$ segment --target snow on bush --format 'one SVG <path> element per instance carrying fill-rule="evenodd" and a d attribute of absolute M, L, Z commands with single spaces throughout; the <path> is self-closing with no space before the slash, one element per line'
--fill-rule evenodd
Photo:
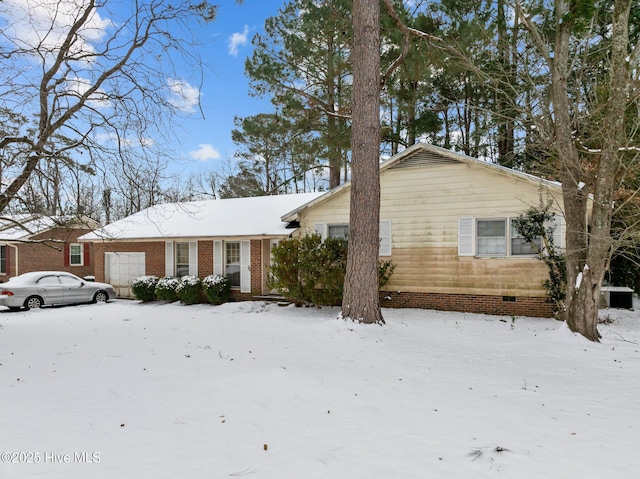
<path fill-rule="evenodd" d="M 219 275 L 212 275 L 205 277 L 202 281 L 203 290 L 208 301 L 212 304 L 218 305 L 227 302 L 231 297 L 231 288 L 228 280 L 226 277 Z"/>
<path fill-rule="evenodd" d="M 189 305 L 199 303 L 202 290 L 202 281 L 196 276 L 187 275 L 180 278 L 178 286 L 176 288 L 176 293 L 181 302 Z"/>
<path fill-rule="evenodd" d="M 83 279 L 90 282 L 95 282 L 95 276 L 89 275 L 85 276 L 84 275 Z"/>
<path fill-rule="evenodd" d="M 135 279 L 132 284 L 132 291 L 136 298 L 144 302 L 148 302 L 156 300 L 155 289 L 156 285 L 158 281 L 158 277 L 153 275 L 145 275 L 147 276 L 142 276 Z"/>
<path fill-rule="evenodd" d="M 180 282 L 179 278 L 173 277 L 165 277 L 160 279 L 159 279 L 155 287 L 155 293 L 157 298 L 161 300 L 172 302 L 179 300 L 176 290 Z"/>

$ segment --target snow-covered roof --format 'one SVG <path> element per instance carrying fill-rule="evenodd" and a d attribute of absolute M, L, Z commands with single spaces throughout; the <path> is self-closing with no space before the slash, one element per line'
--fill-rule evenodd
<path fill-rule="evenodd" d="M 226 199 L 164 204 L 153 206 L 80 237 L 83 241 L 102 240 L 120 240 L 143 239 L 258 236 L 281 236 L 290 234 L 292 229 L 287 229 L 287 223 L 280 220 L 281 215 L 318 197 L 322 193 L 302 193 L 297 194 Z"/>
<path fill-rule="evenodd" d="M 48 216 L 28 214 L 17 214 L 0 218 L 0 241 L 27 241 L 33 236 L 44 232 L 53 228 L 76 228 L 76 227 L 89 229 L 94 228 L 99 225 L 95 221 L 85 217 L 55 216 Z"/>

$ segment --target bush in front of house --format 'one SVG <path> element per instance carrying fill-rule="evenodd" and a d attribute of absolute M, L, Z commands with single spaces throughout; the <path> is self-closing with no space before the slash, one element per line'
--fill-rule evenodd
<path fill-rule="evenodd" d="M 176 293 L 181 302 L 188 305 L 196 304 L 200 302 L 202 290 L 202 281 L 197 276 L 187 275 L 180 278 L 178 286 L 176 288 Z"/>
<path fill-rule="evenodd" d="M 155 292 L 157 299 L 165 301 L 172 302 L 179 300 L 176 290 L 179 284 L 180 280 L 175 277 L 164 277 L 159 279 L 155 287 Z"/>
<path fill-rule="evenodd" d="M 271 289 L 277 289 L 285 296 L 294 301 L 297 305 L 312 304 L 317 306 L 326 305 L 339 305 L 342 300 L 347 257 L 347 241 L 339 238 L 328 238 L 323 241 L 319 235 L 313 234 L 298 238 L 292 238 L 280 241 L 272 250 L 273 261 L 269 272 L 268 285 Z M 389 261 L 379 262 L 379 283 L 380 287 L 384 286 L 394 272 L 395 265 Z"/>
<path fill-rule="evenodd" d="M 135 279 L 132 284 L 132 291 L 136 298 L 144 302 L 150 302 L 156 300 L 155 289 L 156 285 L 158 281 L 158 277 L 153 275 L 145 275 L 147 276 L 142 276 Z"/>
<path fill-rule="evenodd" d="M 227 278 L 220 275 L 211 275 L 206 277 L 202 281 L 202 288 L 207 299 L 211 304 L 218 305 L 227 302 L 231 297 L 231 286 Z"/>

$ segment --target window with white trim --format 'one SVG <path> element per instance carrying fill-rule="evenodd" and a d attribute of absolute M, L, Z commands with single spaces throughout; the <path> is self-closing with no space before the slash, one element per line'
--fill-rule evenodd
<path fill-rule="evenodd" d="M 176 276 L 179 277 L 189 275 L 189 242 L 176 242 L 175 247 L 176 248 L 175 252 Z"/>
<path fill-rule="evenodd" d="M 8 249 L 7 245 L 0 245 L 0 274 L 7 274 L 7 259 Z"/>
<path fill-rule="evenodd" d="M 83 266 L 83 244 L 70 244 L 69 249 L 69 264 L 72 266 Z"/>
<path fill-rule="evenodd" d="M 477 247 L 476 251 L 478 256 L 504 256 L 507 254 L 506 247 L 506 219 L 478 219 L 476 222 L 476 231 Z"/>
<path fill-rule="evenodd" d="M 228 279 L 229 283 L 232 288 L 241 288 L 241 263 L 240 242 L 229 242 L 228 240 L 225 244 L 225 277 Z"/>
<path fill-rule="evenodd" d="M 510 228 L 511 232 L 510 237 L 510 254 L 516 256 L 529 256 L 538 254 L 538 252 L 542 251 L 542 238 L 540 237 L 534 238 L 532 242 L 528 241 L 517 232 L 515 226 L 515 219 L 511 219 L 510 223 Z"/>
<path fill-rule="evenodd" d="M 349 224 L 337 224 L 315 223 L 314 226 L 314 233 L 319 234 L 323 240 L 328 237 L 348 240 L 349 228 Z M 379 256 L 392 256 L 392 229 L 391 220 L 381 220 L 379 227 L 379 237 L 380 243 Z"/>
<path fill-rule="evenodd" d="M 328 225 L 328 237 L 338 239 L 348 239 L 349 228 L 349 224 L 337 224 L 335 225 Z"/>
<path fill-rule="evenodd" d="M 514 224 L 515 218 L 484 218 L 462 217 L 458 219 L 458 256 L 498 257 L 516 256 L 525 257 L 535 256 L 542 248 L 542 238 L 538 237 L 531 243 L 526 241 L 516 230 Z"/>

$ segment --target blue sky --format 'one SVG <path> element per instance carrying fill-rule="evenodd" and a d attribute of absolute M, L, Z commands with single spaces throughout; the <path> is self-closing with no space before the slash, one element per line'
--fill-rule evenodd
<path fill-rule="evenodd" d="M 248 80 L 244 74 L 244 61 L 252 52 L 251 39 L 258 32 L 262 32 L 265 20 L 276 15 L 287 0 L 245 0 L 241 5 L 234 0 L 209 0 L 218 6 L 217 19 L 204 25 L 194 21 L 190 29 L 199 44 L 193 47 L 195 55 L 200 56 L 204 65 L 201 90 L 196 89 L 201 77 L 191 78 L 192 69 L 186 63 L 182 71 L 166 68 L 176 77 L 166 77 L 166 84 L 156 86 L 166 88 L 167 99 L 181 112 L 172 125 L 179 141 L 172 144 L 169 153 L 172 158 L 170 173 L 181 172 L 183 176 L 192 171 L 216 169 L 233 157 L 236 148 L 231 139 L 234 116 L 244 117 L 272 110 L 269 100 L 249 96 Z M 86 0 L 57 0 L 53 3 L 40 0 L 0 0 L 0 23 L 3 29 L 2 41 L 10 46 L 14 41 L 28 49 L 37 45 L 55 51 L 79 13 L 79 5 L 86 4 Z M 94 51 L 114 33 L 119 22 L 131 14 L 132 4 L 127 0 L 108 0 L 105 8 L 100 8 L 80 32 L 75 47 L 87 52 Z M 64 86 L 78 92 L 86 91 L 91 81 L 82 76 L 88 71 L 83 69 L 89 62 L 72 71 Z M 92 105 L 99 109 L 110 109 L 110 102 L 99 99 L 99 93 Z M 37 59 L 32 75 L 27 73 L 31 85 L 39 84 Z M 198 97 L 204 118 L 197 109 Z M 13 97 L 5 91 L 9 105 Z M 174 66 L 172 58 L 167 58 L 168 65 Z M 105 135 L 104 141 L 109 141 L 110 135 Z M 30 64 L 16 65 L 21 68 Z"/>
<path fill-rule="evenodd" d="M 235 146 L 231 139 L 234 115 L 242 117 L 270 111 L 269 100 L 249 96 L 248 80 L 244 74 L 244 64 L 247 57 L 252 52 L 251 39 L 256 32 L 262 32 L 265 20 L 269 17 L 277 15 L 279 9 L 285 4 L 285 0 L 246 0 L 239 6 L 235 0 L 213 0 L 219 7 L 216 20 L 204 27 L 203 46 L 197 49 L 206 65 L 205 74 L 201 96 L 201 105 L 205 118 L 193 118 L 184 120 L 185 135 L 181 135 L 181 144 L 177 148 L 181 161 L 176 162 L 183 168 L 192 170 L 216 168 L 234 156 Z"/>

